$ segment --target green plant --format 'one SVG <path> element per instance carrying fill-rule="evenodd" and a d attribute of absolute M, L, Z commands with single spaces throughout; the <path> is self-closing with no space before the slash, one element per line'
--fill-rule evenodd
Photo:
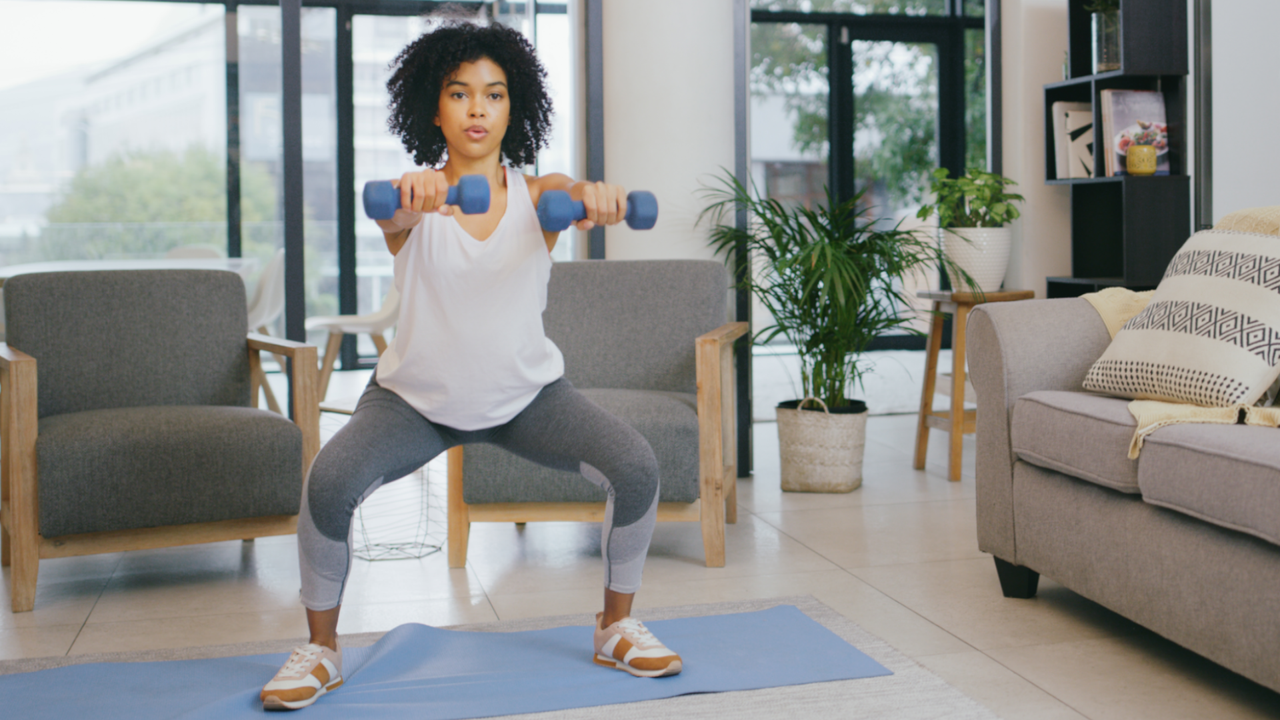
<path fill-rule="evenodd" d="M 1118 13 L 1121 0 L 1092 0 L 1092 2 L 1085 6 L 1085 10 L 1091 13 Z"/>
<path fill-rule="evenodd" d="M 698 220 L 711 219 L 710 244 L 732 261 L 732 252 L 741 247 L 751 259 L 752 267 L 737 287 L 755 294 L 773 316 L 774 323 L 757 331 L 753 340 L 761 344 L 781 335 L 797 347 L 801 361 L 803 394 L 821 399 L 831 408 L 850 405 L 846 390 L 859 383 L 865 368 L 862 354 L 875 337 L 895 329 L 921 334 L 906 324 L 913 319 L 903 285 L 904 278 L 943 265 L 953 277 L 970 277 L 943 256 L 935 242 L 898 225 L 886 229 L 867 217 L 862 194 L 840 203 L 828 188 L 826 205 L 811 209 L 760 197 L 754 186 L 749 189 L 726 171 L 717 186 L 705 187 L 700 194 L 710 202 Z M 745 208 L 753 219 L 745 230 L 734 222 L 738 206 Z"/>
<path fill-rule="evenodd" d="M 965 176 L 958 178 L 949 178 L 949 172 L 945 167 L 933 171 L 931 188 L 935 196 L 935 203 L 923 205 L 917 214 L 918 219 L 926 220 L 936 212 L 939 219 L 939 226 L 945 228 L 988 227 L 1000 227 L 1021 215 L 1013 202 L 1025 200 L 1020 194 L 1005 192 L 1005 187 L 1018 184 L 1000 175 L 975 169 L 971 169 Z"/>

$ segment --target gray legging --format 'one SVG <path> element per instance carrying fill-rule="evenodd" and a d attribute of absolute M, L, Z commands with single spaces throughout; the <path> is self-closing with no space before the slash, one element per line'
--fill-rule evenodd
<path fill-rule="evenodd" d="M 399 396 L 371 380 L 349 421 L 319 452 L 305 482 L 298 526 L 303 605 L 315 611 L 332 609 L 341 603 L 352 560 L 351 519 L 358 505 L 378 488 L 410 473 L 453 446 L 487 442 L 547 467 L 579 473 L 608 492 L 602 538 L 606 589 L 631 594 L 639 588 L 644 561 L 655 525 L 659 482 L 657 460 L 647 441 L 635 429 L 582 396 L 568 381 L 562 378 L 543 388 L 528 407 L 506 424 L 482 430 L 463 431 L 428 421 Z"/>

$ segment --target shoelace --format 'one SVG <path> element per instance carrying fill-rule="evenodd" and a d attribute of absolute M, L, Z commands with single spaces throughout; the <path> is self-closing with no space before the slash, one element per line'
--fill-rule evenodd
<path fill-rule="evenodd" d="M 322 651 L 318 645 L 308 644 L 295 649 L 278 675 L 286 677 L 301 677 L 309 671 L 308 667 L 320 656 Z"/>
<path fill-rule="evenodd" d="M 640 648 L 661 647 L 662 645 L 652 633 L 639 621 L 631 617 L 626 617 L 618 622 L 618 628 L 631 637 L 627 638 L 635 645 Z"/>

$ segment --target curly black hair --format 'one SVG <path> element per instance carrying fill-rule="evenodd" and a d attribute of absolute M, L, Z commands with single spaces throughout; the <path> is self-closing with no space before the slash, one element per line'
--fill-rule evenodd
<path fill-rule="evenodd" d="M 448 78 L 462 63 L 488 58 L 503 69 L 507 77 L 510 103 L 510 123 L 501 144 L 501 152 L 509 164 L 516 167 L 532 165 L 538 150 L 548 144 L 551 127 L 552 106 L 545 84 L 545 71 L 528 40 L 519 31 L 500 24 L 480 25 L 468 20 L 448 19 L 435 29 L 409 44 L 392 63 L 394 71 L 387 85 L 391 98 L 388 126 L 400 139 L 417 164 L 424 166 L 438 166 L 446 156 L 446 140 L 440 127 L 433 123 L 438 112 L 441 89 Z"/>

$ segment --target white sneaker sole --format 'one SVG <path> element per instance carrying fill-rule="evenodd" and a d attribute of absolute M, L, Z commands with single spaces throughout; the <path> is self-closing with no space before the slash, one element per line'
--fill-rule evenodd
<path fill-rule="evenodd" d="M 642 670 L 631 666 L 627 664 L 599 654 L 595 654 L 593 659 L 596 664 L 606 667 L 622 670 L 637 677 L 660 677 L 678 674 L 682 671 L 682 662 L 678 659 L 665 668 L 658 670 Z"/>
<path fill-rule="evenodd" d="M 273 695 L 269 695 L 263 699 L 263 706 L 265 710 L 294 710 L 303 708 L 312 704 L 322 696 L 328 692 L 337 688 L 343 684 L 344 680 L 340 677 L 333 682 L 326 686 L 320 688 L 315 694 L 308 698 L 302 700 L 292 701 L 284 701 Z"/>

